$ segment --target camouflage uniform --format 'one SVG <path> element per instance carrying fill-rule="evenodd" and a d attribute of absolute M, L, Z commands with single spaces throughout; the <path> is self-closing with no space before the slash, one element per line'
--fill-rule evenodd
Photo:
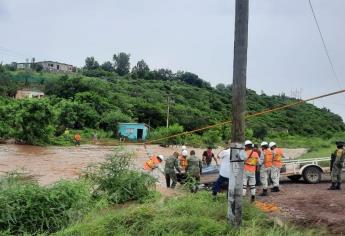
<path fill-rule="evenodd" d="M 202 161 L 194 155 L 190 155 L 192 156 L 187 157 L 188 166 L 186 171 L 188 176 L 189 177 L 193 178 L 195 181 L 195 185 L 190 187 L 192 192 L 196 192 L 197 190 L 198 183 L 200 180 L 200 176 L 202 169 Z"/>
<path fill-rule="evenodd" d="M 339 148 L 341 149 L 338 149 L 334 152 L 335 158 L 332 168 L 331 177 L 332 175 L 332 181 L 333 183 L 337 183 L 340 187 L 341 181 L 342 183 L 341 174 L 344 162 L 345 156 L 345 151 L 343 148 Z"/>
<path fill-rule="evenodd" d="M 165 174 L 166 182 L 168 189 L 170 186 L 170 180 L 172 180 L 172 183 L 171 188 L 173 188 L 175 187 L 177 183 L 177 179 L 175 169 L 180 173 L 178 161 L 177 157 L 173 156 L 169 156 L 165 161 L 165 168 L 164 170 Z"/>

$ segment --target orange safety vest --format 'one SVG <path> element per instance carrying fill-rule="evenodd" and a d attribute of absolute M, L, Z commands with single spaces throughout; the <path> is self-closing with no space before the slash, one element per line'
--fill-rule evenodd
<path fill-rule="evenodd" d="M 273 163 L 272 164 L 273 160 L 273 154 L 271 150 L 269 149 L 265 149 L 267 150 L 263 150 L 264 155 L 264 159 L 263 163 L 265 168 L 267 168 L 272 167 Z"/>
<path fill-rule="evenodd" d="M 81 136 L 77 134 L 74 136 L 74 138 L 76 141 L 80 141 L 81 140 Z"/>
<path fill-rule="evenodd" d="M 273 164 L 273 166 L 280 168 L 282 167 L 282 161 L 283 153 L 281 149 L 279 148 L 275 148 L 274 151 L 275 155 L 274 153 Z"/>
<path fill-rule="evenodd" d="M 157 156 L 153 156 L 147 161 L 146 161 L 143 168 L 145 169 L 143 170 L 151 170 L 151 171 L 160 164 L 161 161 L 159 160 Z"/>
<path fill-rule="evenodd" d="M 258 153 L 252 150 L 248 150 L 246 151 L 247 159 L 245 162 L 244 169 L 249 172 L 255 173 L 257 164 L 258 164 L 259 158 L 259 157 Z"/>
<path fill-rule="evenodd" d="M 180 157 L 179 155 L 179 160 L 181 168 L 185 170 L 187 168 L 188 164 L 187 158 L 181 155 Z"/>

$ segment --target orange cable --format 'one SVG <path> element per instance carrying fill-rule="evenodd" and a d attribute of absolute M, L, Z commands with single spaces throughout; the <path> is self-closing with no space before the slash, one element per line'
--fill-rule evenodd
<path fill-rule="evenodd" d="M 345 92 L 345 88 L 337 91 L 318 96 L 303 100 L 300 100 L 296 102 L 289 104 L 284 105 L 274 108 L 266 110 L 261 111 L 253 114 L 249 114 L 245 116 L 246 119 L 262 115 L 276 111 L 285 109 L 291 107 L 310 101 L 315 100 L 326 97 L 331 96 Z M 143 143 L 134 143 L 132 144 L 143 145 L 150 144 L 155 142 L 164 140 L 184 135 L 193 133 L 204 130 L 209 129 L 226 124 L 233 122 L 230 120 L 227 121 L 225 121 L 212 125 L 211 125 L 193 130 L 183 132 L 169 136 L 153 140 Z"/>

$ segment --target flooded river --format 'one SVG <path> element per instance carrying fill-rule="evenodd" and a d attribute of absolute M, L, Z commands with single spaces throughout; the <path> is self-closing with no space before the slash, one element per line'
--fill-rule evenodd
<path fill-rule="evenodd" d="M 39 183 L 43 185 L 47 185 L 55 182 L 61 179 L 73 179 L 78 177 L 82 170 L 91 164 L 104 161 L 107 155 L 112 153 L 115 147 L 114 146 L 92 145 L 82 145 L 79 147 L 64 147 L 56 146 L 42 147 L 25 145 L 7 144 L 0 144 L 0 176 L 15 170 L 29 175 L 38 180 Z M 171 155 L 175 151 L 181 151 L 179 147 L 174 147 L 164 148 L 157 145 L 147 145 L 146 148 L 142 145 L 125 145 L 127 150 L 134 153 L 136 166 L 141 169 L 147 159 L 147 153 L 157 154 L 155 155 L 161 154 L 165 156 Z M 285 150 L 289 157 L 295 154 L 301 154 L 295 149 Z M 196 155 L 201 158 L 204 149 L 196 148 L 195 147 Z M 215 155 L 222 149 L 220 148 L 214 150 Z M 162 174 L 161 182 L 164 178 Z M 192 151 L 192 148 L 187 149 Z"/>

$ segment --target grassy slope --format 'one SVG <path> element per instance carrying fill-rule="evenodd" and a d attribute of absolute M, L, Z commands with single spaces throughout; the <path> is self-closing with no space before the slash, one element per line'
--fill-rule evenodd
<path fill-rule="evenodd" d="M 190 194 L 162 201 L 153 202 L 140 205 L 132 205 L 128 207 L 120 209 L 109 209 L 105 211 L 91 213 L 81 222 L 55 234 L 56 236 L 88 235 L 92 236 L 99 235 L 139 235 L 143 236 L 148 235 L 198 235 L 202 236 L 229 235 L 263 235 L 267 236 L 290 235 L 320 235 L 320 233 L 312 230 L 300 229 L 288 226 L 282 228 L 277 226 L 262 213 L 245 201 L 243 226 L 237 231 L 229 227 L 226 220 L 226 212 L 227 208 L 225 195 L 221 194 L 217 200 L 214 202 L 208 192 L 200 192 L 194 195 Z"/>

